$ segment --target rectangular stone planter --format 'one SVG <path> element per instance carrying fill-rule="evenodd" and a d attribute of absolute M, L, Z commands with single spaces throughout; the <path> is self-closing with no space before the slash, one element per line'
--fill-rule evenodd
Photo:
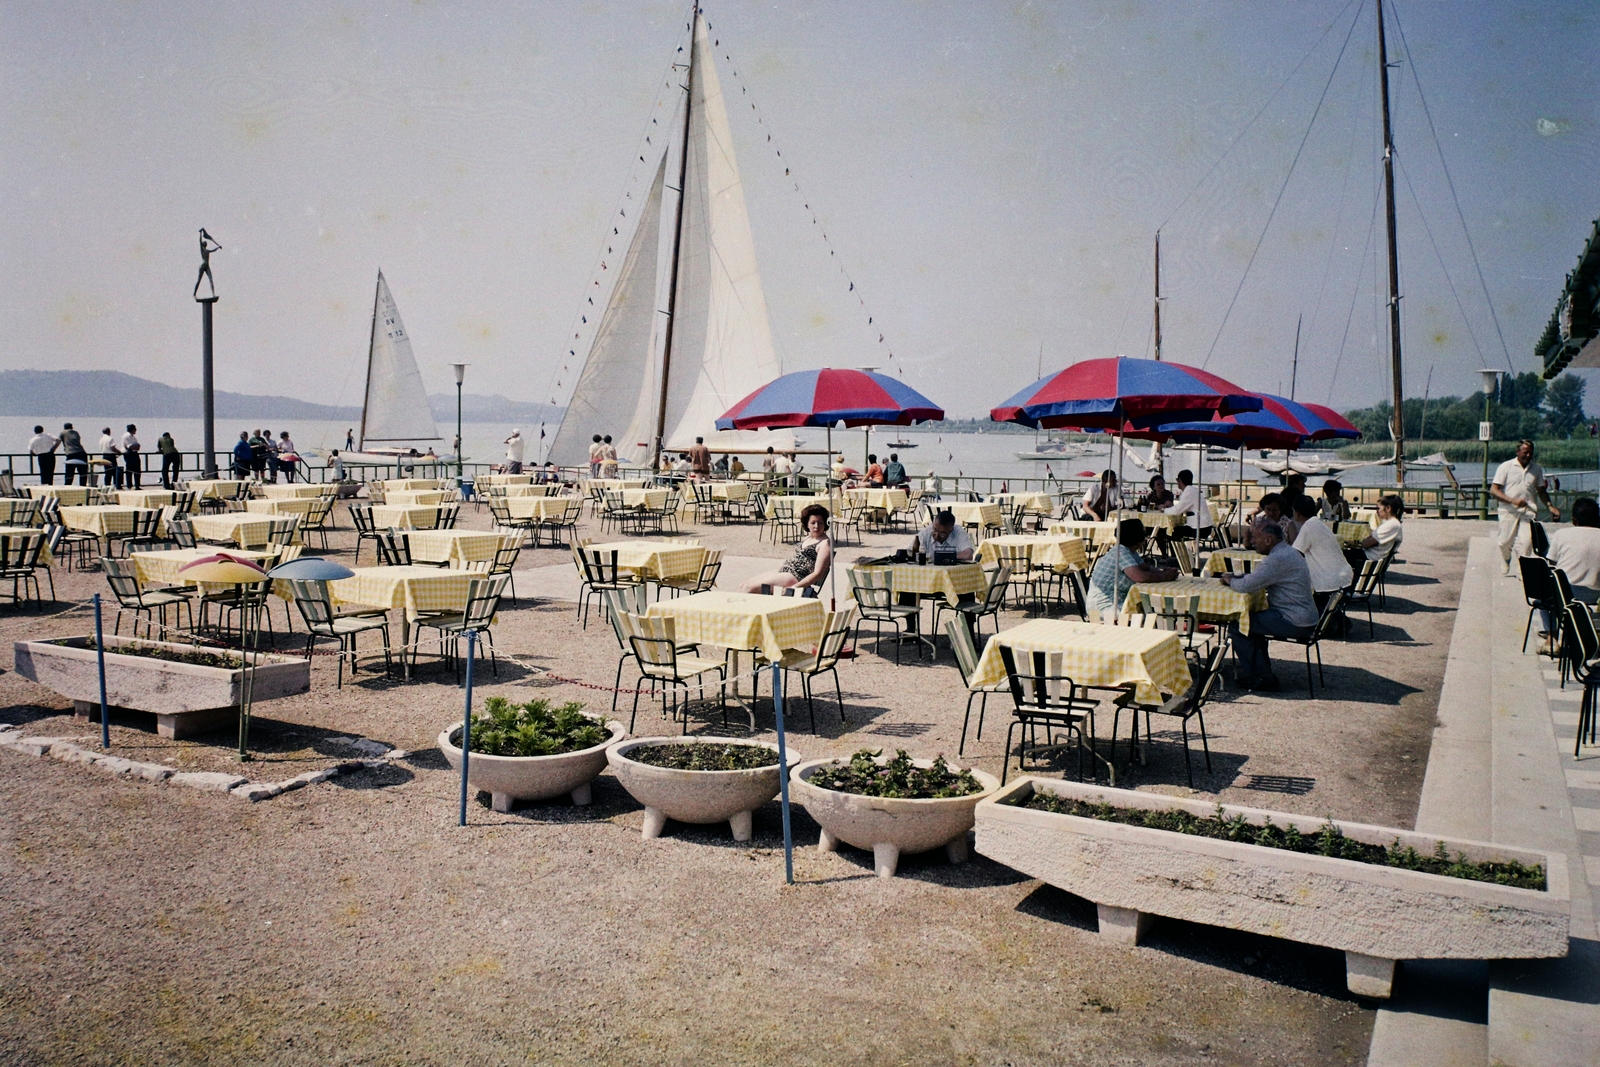
<path fill-rule="evenodd" d="M 120 655 L 111 650 L 125 645 L 144 645 L 176 651 L 193 651 L 193 646 L 106 636 L 106 699 L 110 708 L 154 713 L 160 736 L 177 739 L 236 722 L 243 671 L 172 662 L 142 656 Z M 73 701 L 77 714 L 99 716 L 99 685 L 96 653 L 90 646 L 92 637 L 86 636 L 44 641 L 20 641 L 13 645 L 17 673 Z M 253 652 L 254 672 L 252 703 L 307 692 L 310 688 L 310 660 Z"/>
<path fill-rule="evenodd" d="M 1051 779 L 1023 777 L 978 804 L 976 811 L 976 851 L 1098 905 L 1100 935 L 1135 945 L 1157 915 L 1339 949 L 1346 953 L 1348 987 L 1354 994 L 1382 999 L 1390 996 L 1395 962 L 1404 959 L 1481 959 L 1558 957 L 1567 955 L 1570 905 L 1566 856 L 1475 841 L 1442 838 L 1451 855 L 1464 854 L 1471 861 L 1514 861 L 1546 868 L 1547 890 L 1537 891 L 1018 807 L 1037 791 L 1088 802 L 1148 810 L 1184 810 L 1201 817 L 1217 814 L 1216 804 Z M 1371 844 L 1409 846 L 1424 854 L 1433 852 L 1440 837 L 1354 823 L 1335 823 L 1348 838 Z M 1222 814 L 1318 834 L 1326 820 L 1224 804 Z"/>

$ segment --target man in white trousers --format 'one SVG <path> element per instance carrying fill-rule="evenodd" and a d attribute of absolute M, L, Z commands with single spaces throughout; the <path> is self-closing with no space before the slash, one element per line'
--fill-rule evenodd
<path fill-rule="evenodd" d="M 1543 469 L 1533 461 L 1534 447 L 1532 441 L 1525 439 L 1519 442 L 1515 458 L 1503 462 L 1496 471 L 1489 492 L 1498 502 L 1498 544 L 1503 563 L 1503 573 L 1509 574 L 1513 558 L 1528 554 L 1531 544 L 1531 525 L 1538 517 L 1532 500 L 1535 493 L 1548 509 L 1552 522 L 1560 522 L 1560 511 L 1549 501 Z"/>

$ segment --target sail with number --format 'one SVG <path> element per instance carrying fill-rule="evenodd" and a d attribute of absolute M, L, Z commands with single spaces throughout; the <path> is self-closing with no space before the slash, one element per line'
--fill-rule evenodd
<path fill-rule="evenodd" d="M 702 436 L 712 448 L 794 448 L 791 432 L 717 432 L 714 420 L 731 406 L 782 373 L 775 349 L 726 108 L 703 17 L 694 15 L 683 143 L 663 152 L 645 207 L 549 455 L 562 466 L 586 464 L 592 434 L 611 433 L 622 461 L 637 464 L 653 462 L 656 447 L 682 452 Z M 679 201 L 663 221 L 662 191 L 668 162 L 678 165 L 683 179 Z M 666 278 L 659 278 L 658 257 L 667 261 Z M 616 433 L 624 417 L 630 419 L 625 433 Z"/>
<path fill-rule="evenodd" d="M 359 446 L 363 448 L 367 442 L 437 440 L 440 435 L 429 406 L 425 387 L 407 334 L 381 269 L 377 279 Z"/>

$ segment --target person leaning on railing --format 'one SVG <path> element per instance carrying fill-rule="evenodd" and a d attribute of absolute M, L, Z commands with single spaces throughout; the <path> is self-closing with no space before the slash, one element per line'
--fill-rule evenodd
<path fill-rule="evenodd" d="M 161 458 L 161 481 L 164 489 L 172 490 L 181 478 L 182 456 L 170 432 L 163 432 L 158 439 L 157 448 Z"/>

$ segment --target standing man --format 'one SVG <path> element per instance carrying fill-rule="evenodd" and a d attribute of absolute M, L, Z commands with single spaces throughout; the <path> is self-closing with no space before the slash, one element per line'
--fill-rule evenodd
<path fill-rule="evenodd" d="M 253 451 L 249 442 L 249 436 L 247 431 L 240 431 L 238 442 L 232 448 L 232 469 L 236 480 L 249 480 L 253 464 Z"/>
<path fill-rule="evenodd" d="M 60 438 L 64 455 L 64 484 L 71 485 L 75 475 L 79 480 L 79 484 L 85 486 L 89 484 L 88 456 L 80 434 L 74 428 L 72 422 L 63 423 L 63 432 Z"/>
<path fill-rule="evenodd" d="M 61 443 L 59 439 L 45 431 L 42 425 L 35 425 L 34 434 L 29 443 L 29 452 L 34 456 L 37 466 L 41 485 L 50 485 L 54 483 L 55 464 L 55 450 Z"/>
<path fill-rule="evenodd" d="M 125 434 L 121 438 L 120 445 L 126 470 L 125 484 L 129 488 L 141 488 L 142 474 L 141 445 L 136 435 L 136 425 L 127 423 Z"/>
<path fill-rule="evenodd" d="M 1548 509 L 1552 522 L 1560 522 L 1560 511 L 1549 501 L 1543 469 L 1533 461 L 1534 447 L 1530 440 L 1524 439 L 1519 442 L 1515 458 L 1503 462 L 1496 471 L 1489 492 L 1498 502 L 1498 544 L 1503 563 L 1503 573 L 1510 575 L 1512 557 L 1526 555 L 1530 551 L 1532 523 L 1537 520 L 1537 512 L 1531 500 L 1535 493 Z"/>
<path fill-rule="evenodd" d="M 354 451 L 355 447 L 354 431 L 352 427 L 347 429 L 344 451 Z"/>
<path fill-rule="evenodd" d="M 163 489 L 175 489 L 181 477 L 182 457 L 170 432 L 163 432 L 158 439 L 157 445 L 162 464 L 161 477 Z"/>
<path fill-rule="evenodd" d="M 696 436 L 694 445 L 689 448 L 688 453 L 691 465 L 691 473 L 695 480 L 708 480 L 711 472 L 711 458 L 709 449 L 705 446 L 703 437 Z"/>
<path fill-rule="evenodd" d="M 1275 522 L 1267 521 L 1254 526 L 1254 548 L 1265 556 L 1247 575 L 1222 575 L 1220 580 L 1239 593 L 1266 591 L 1270 606 L 1249 616 L 1249 635 L 1242 633 L 1238 621 L 1230 622 L 1229 631 L 1239 662 L 1239 673 L 1235 681 L 1241 688 L 1268 691 L 1279 690 L 1279 682 L 1272 670 L 1268 647 L 1268 636 L 1304 638 L 1311 632 L 1319 619 L 1307 560 L 1283 539 L 1281 527 Z"/>
<path fill-rule="evenodd" d="M 116 438 L 112 436 L 111 430 L 108 426 L 103 428 L 99 444 L 104 469 L 102 473 L 102 484 L 107 487 L 122 488 L 121 451 Z"/>
<path fill-rule="evenodd" d="M 506 454 L 507 460 L 506 473 L 521 474 L 525 452 L 525 440 L 521 437 L 519 428 L 514 428 L 510 435 L 504 442 L 508 448 Z"/>

